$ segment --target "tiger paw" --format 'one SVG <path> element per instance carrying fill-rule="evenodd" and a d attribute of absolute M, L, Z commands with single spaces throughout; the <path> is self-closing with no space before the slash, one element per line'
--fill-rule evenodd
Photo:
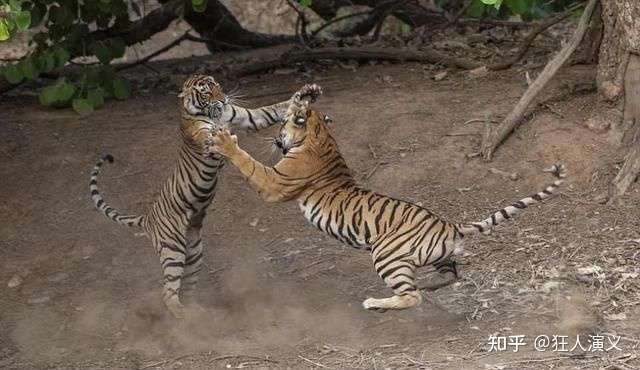
<path fill-rule="evenodd" d="M 237 153 L 239 149 L 237 136 L 230 133 L 228 129 L 219 130 L 213 138 L 212 150 L 227 157 L 229 157 Z"/>
<path fill-rule="evenodd" d="M 311 103 L 315 102 L 320 95 L 322 95 L 322 89 L 319 85 L 315 84 L 306 84 L 299 90 L 297 96 L 298 94 L 299 99 L 308 99 Z"/>
<path fill-rule="evenodd" d="M 380 313 L 383 313 L 387 311 L 387 309 L 380 306 L 380 299 L 370 298 L 365 299 L 362 304 L 364 308 L 364 309 Z"/>

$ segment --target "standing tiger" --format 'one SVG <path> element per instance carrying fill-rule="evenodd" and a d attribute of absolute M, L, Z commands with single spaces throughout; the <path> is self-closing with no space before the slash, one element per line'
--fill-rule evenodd
<path fill-rule="evenodd" d="M 238 128 L 255 130 L 269 126 L 281 121 L 288 104 L 284 102 L 255 109 L 248 109 L 232 105 L 218 83 L 211 76 L 195 75 L 186 81 L 179 96 L 182 100 L 182 118 L 180 128 L 181 144 L 178 161 L 172 174 L 164 185 L 158 198 L 145 215 L 124 215 L 107 205 L 98 191 L 97 182 L 98 173 L 105 160 L 113 163 L 112 155 L 105 155 L 97 162 L 91 175 L 90 184 L 91 196 L 96 208 L 109 218 L 119 224 L 142 229 L 154 246 L 159 256 L 163 273 L 163 301 L 171 313 L 178 318 L 184 317 L 184 311 L 180 296 L 192 294 L 198 279 L 198 273 L 201 269 L 203 245 L 201 231 L 207 208 L 214 198 L 219 172 L 225 161 L 220 155 L 206 151 L 212 137 L 214 118 Z M 317 93 L 315 85 L 305 85 L 295 96 L 304 96 L 314 99 Z"/>
<path fill-rule="evenodd" d="M 546 170 L 558 178 L 541 192 L 522 199 L 495 213 L 483 221 L 468 223 L 452 223 L 443 220 L 421 206 L 375 193 L 357 184 L 339 150 L 336 142 L 327 126 L 329 118 L 309 108 L 308 102 L 301 99 L 294 99 L 285 116 L 285 121 L 275 142 L 285 156 L 273 167 L 267 167 L 258 162 L 238 146 L 237 139 L 226 130 L 219 131 L 214 138 L 212 150 L 224 155 L 234 164 L 266 202 L 281 202 L 296 199 L 307 221 L 329 235 L 356 248 L 365 248 L 371 252 L 375 270 L 394 293 L 393 297 L 378 299 L 369 297 L 362 303 L 365 309 L 384 312 L 389 309 L 406 309 L 420 304 L 422 299 L 415 281 L 416 267 L 430 266 L 440 272 L 452 272 L 457 276 L 454 261 L 449 257 L 463 253 L 462 242 L 465 236 L 476 233 L 487 233 L 502 221 L 511 218 L 530 205 L 549 197 L 563 182 L 566 172 L 564 165 L 557 164 Z"/>

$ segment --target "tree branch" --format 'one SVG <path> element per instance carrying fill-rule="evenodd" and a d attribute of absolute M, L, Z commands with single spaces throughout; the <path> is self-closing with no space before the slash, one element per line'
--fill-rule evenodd
<path fill-rule="evenodd" d="M 494 151 L 510 134 L 520 122 L 525 114 L 526 110 L 534 99 L 553 77 L 576 49 L 580 43 L 588 27 L 590 19 L 598 0 L 590 0 L 586 7 L 577 27 L 569 41 L 551 61 L 547 64 L 542 72 L 524 94 L 514 108 L 494 132 L 490 136 L 488 140 L 483 140 L 481 147 L 481 152 L 485 160 L 490 161 Z"/>
<path fill-rule="evenodd" d="M 346 60 L 384 60 L 404 62 L 418 62 L 440 64 L 465 69 L 473 69 L 481 66 L 474 62 L 445 55 L 433 49 L 428 49 L 419 51 L 391 48 L 336 48 L 330 47 L 299 51 L 292 51 L 285 53 L 280 56 L 270 60 L 264 60 L 254 63 L 248 63 L 234 68 L 230 70 L 230 74 L 235 77 L 240 77 L 290 65 L 297 63 L 311 61 L 315 61 L 321 59 Z"/>
<path fill-rule="evenodd" d="M 584 3 L 575 4 L 563 12 L 536 25 L 530 33 L 524 39 L 517 53 L 508 61 L 488 66 L 489 70 L 497 71 L 507 69 L 520 60 L 524 56 L 535 39 L 538 35 L 547 29 L 567 18 L 576 10 L 584 5 Z"/>

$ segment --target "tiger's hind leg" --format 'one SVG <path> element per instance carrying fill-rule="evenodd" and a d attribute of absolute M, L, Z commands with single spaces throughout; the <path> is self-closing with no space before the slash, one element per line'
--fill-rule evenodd
<path fill-rule="evenodd" d="M 415 266 L 410 260 L 400 260 L 393 263 L 385 265 L 378 273 L 385 282 L 393 291 L 395 295 L 388 298 L 367 298 L 363 303 L 363 307 L 368 310 L 383 312 L 389 309 L 394 309 L 399 310 L 413 307 L 418 305 L 422 302 L 422 297 L 415 283 Z"/>
<path fill-rule="evenodd" d="M 194 242 L 187 246 L 187 253 L 182 284 L 183 301 L 188 304 L 195 301 L 196 291 L 197 284 L 199 280 L 199 273 L 202 269 L 203 243 L 201 238 L 199 238 Z"/>
<path fill-rule="evenodd" d="M 181 319 L 184 318 L 184 307 L 180 300 L 180 293 L 186 258 L 185 247 L 174 243 L 160 242 L 159 254 L 163 273 L 163 291 L 162 298 L 164 303 L 174 317 Z"/>
<path fill-rule="evenodd" d="M 444 260 L 434 264 L 433 266 L 438 273 L 438 278 L 434 279 L 429 279 L 429 282 L 426 284 L 420 285 L 419 290 L 434 291 L 440 288 L 450 285 L 456 281 L 459 277 L 459 275 L 456 262 L 452 258 L 448 258 Z"/>
<path fill-rule="evenodd" d="M 206 215 L 204 210 L 192 216 L 189 226 L 186 231 L 187 246 L 184 273 L 182 281 L 182 296 L 185 303 L 191 303 L 194 299 L 196 292 L 196 288 L 199 278 L 199 273 L 202 267 L 203 248 L 202 235 L 201 231 L 203 221 Z"/>

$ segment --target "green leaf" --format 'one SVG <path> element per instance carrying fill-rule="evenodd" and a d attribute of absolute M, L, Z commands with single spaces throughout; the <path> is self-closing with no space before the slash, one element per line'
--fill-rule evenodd
<path fill-rule="evenodd" d="M 51 85 L 53 86 L 48 86 L 42 89 L 39 95 L 39 101 L 41 105 L 47 106 L 51 106 L 56 100 L 56 94 L 57 86 L 55 85 Z"/>
<path fill-rule="evenodd" d="M 113 93 L 115 98 L 121 100 L 125 99 L 129 97 L 131 93 L 129 83 L 126 81 L 121 79 L 117 79 L 113 81 Z"/>
<path fill-rule="evenodd" d="M 9 26 L 6 20 L 4 19 L 0 19 L 0 41 L 4 41 L 8 40 L 10 36 L 9 27 Z"/>
<path fill-rule="evenodd" d="M 95 107 L 91 104 L 93 103 L 87 99 L 83 99 L 75 98 L 77 99 L 73 99 L 72 104 L 73 109 L 79 114 L 82 115 L 87 115 L 93 112 Z"/>
<path fill-rule="evenodd" d="M 100 41 L 99 41 L 91 45 L 91 52 L 98 58 L 101 63 L 105 64 L 109 64 L 109 63 L 113 58 L 110 49 L 104 42 Z"/>
<path fill-rule="evenodd" d="M 56 96 L 58 101 L 58 102 L 65 103 L 71 100 L 73 97 L 76 91 L 76 87 L 68 82 L 64 81 L 61 85 L 59 85 Z"/>
<path fill-rule="evenodd" d="M 34 59 L 30 57 L 20 62 L 20 67 L 22 71 L 22 73 L 26 79 L 31 80 L 35 79 L 38 75 L 39 71 L 37 67 L 34 62 Z"/>
<path fill-rule="evenodd" d="M 47 13 L 47 6 L 39 2 L 36 3 L 32 3 L 31 7 L 29 9 L 31 16 L 31 23 L 30 27 L 34 27 L 39 25 L 42 21 Z"/>
<path fill-rule="evenodd" d="M 479 18 L 483 16 L 484 15 L 486 6 L 484 4 L 481 0 L 473 0 L 472 4 L 469 7 L 466 13 L 469 17 L 475 18 Z"/>
<path fill-rule="evenodd" d="M 126 45 L 122 38 L 114 38 L 110 40 L 110 52 L 113 59 L 117 58 L 121 58 L 125 53 Z"/>
<path fill-rule="evenodd" d="M 27 30 L 29 27 L 31 23 L 31 15 L 29 11 L 20 11 L 15 17 L 15 22 L 17 26 L 17 28 L 21 31 Z"/>
<path fill-rule="evenodd" d="M 528 13 L 531 11 L 532 3 L 531 1 L 527 0 L 505 0 L 506 5 L 513 13 L 521 15 Z"/>
<path fill-rule="evenodd" d="M 192 6 L 195 12 L 203 12 L 206 10 L 207 4 L 207 0 L 202 0 L 200 4 L 196 3 L 196 0 L 192 0 Z"/>
<path fill-rule="evenodd" d="M 42 72 L 49 72 L 56 68 L 56 63 L 55 56 L 53 52 L 49 52 L 42 55 L 38 58 L 38 69 Z"/>
<path fill-rule="evenodd" d="M 12 12 L 19 12 L 22 8 L 22 6 L 21 1 L 17 0 L 9 0 L 9 6 Z"/>
<path fill-rule="evenodd" d="M 101 1 L 99 2 L 98 2 L 97 6 L 101 12 L 106 13 L 110 13 L 112 9 L 111 4 L 110 2 Z"/>
<path fill-rule="evenodd" d="M 71 100 L 75 94 L 76 90 L 75 86 L 69 83 L 63 78 L 58 80 L 55 84 L 43 88 L 39 96 L 39 100 L 42 105 L 49 106 L 64 106 L 68 104 Z"/>
<path fill-rule="evenodd" d="M 192 0 L 192 3 L 194 7 L 197 6 L 202 6 L 205 2 L 205 0 Z"/>
<path fill-rule="evenodd" d="M 487 5 L 492 5 L 497 9 L 499 9 L 502 3 L 502 0 L 481 0 L 482 2 L 483 3 Z"/>
<path fill-rule="evenodd" d="M 50 13 L 49 19 L 55 24 L 62 27 L 67 27 L 72 24 L 74 16 L 69 11 L 66 7 L 60 6 L 52 6 L 49 10 L 49 15 Z"/>
<path fill-rule="evenodd" d="M 101 108 L 104 104 L 104 91 L 100 88 L 98 86 L 98 88 L 91 90 L 88 91 L 87 96 L 87 100 L 91 103 L 92 107 L 97 108 Z"/>
<path fill-rule="evenodd" d="M 312 0 L 299 0 L 299 4 L 303 7 L 308 7 L 312 4 Z"/>
<path fill-rule="evenodd" d="M 11 83 L 12 84 L 17 84 L 21 82 L 24 78 L 24 76 L 20 68 L 15 64 L 11 64 L 4 67 L 2 72 L 7 81 Z"/>
<path fill-rule="evenodd" d="M 59 47 L 55 49 L 54 54 L 55 64 L 55 68 L 60 68 L 64 67 L 67 62 L 69 61 L 70 57 L 70 53 L 65 49 L 61 47 Z"/>

